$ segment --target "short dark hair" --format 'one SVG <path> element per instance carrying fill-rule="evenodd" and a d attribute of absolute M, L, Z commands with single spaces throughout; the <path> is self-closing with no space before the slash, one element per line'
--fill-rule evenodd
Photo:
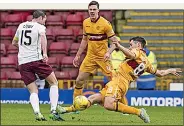
<path fill-rule="evenodd" d="M 144 48 L 146 44 L 146 42 L 145 38 L 138 36 L 130 38 L 129 42 L 130 40 L 131 42 L 131 40 L 140 42 L 142 46 L 142 48 Z"/>
<path fill-rule="evenodd" d="M 91 1 L 88 6 L 89 9 L 89 6 L 94 5 L 96 5 L 99 10 L 99 3 L 96 1 Z"/>
<path fill-rule="evenodd" d="M 40 10 L 35 10 L 37 11 L 34 11 L 33 15 L 33 19 L 37 18 L 41 17 L 39 16 L 45 17 L 45 13 L 44 12 Z"/>

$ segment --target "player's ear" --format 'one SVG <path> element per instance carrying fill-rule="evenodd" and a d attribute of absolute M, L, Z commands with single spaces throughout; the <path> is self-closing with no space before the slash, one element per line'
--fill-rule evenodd
<path fill-rule="evenodd" d="M 47 18 L 47 16 L 46 15 L 41 18 L 46 20 Z"/>
<path fill-rule="evenodd" d="M 37 20 L 41 21 L 43 17 L 41 16 L 37 18 L 39 19 Z"/>

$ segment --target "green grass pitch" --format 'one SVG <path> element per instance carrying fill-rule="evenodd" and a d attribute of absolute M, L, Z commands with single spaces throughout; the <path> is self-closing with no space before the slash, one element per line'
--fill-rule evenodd
<path fill-rule="evenodd" d="M 55 121 L 53 121 L 48 118 L 50 110 L 50 105 L 46 104 L 46 105 L 40 104 L 41 111 L 47 119 L 47 121 L 43 122 L 41 122 L 35 121 L 33 112 L 32 108 L 30 104 L 1 104 L 1 125 L 183 125 L 183 107 L 144 107 L 149 115 L 151 120 L 151 123 L 147 124 L 145 123 L 135 115 L 122 115 L 121 113 L 110 111 L 105 110 L 105 109 L 98 105 L 93 106 L 90 108 L 84 111 L 80 112 L 80 114 L 68 114 L 60 115 L 66 120 L 61 122 Z"/>

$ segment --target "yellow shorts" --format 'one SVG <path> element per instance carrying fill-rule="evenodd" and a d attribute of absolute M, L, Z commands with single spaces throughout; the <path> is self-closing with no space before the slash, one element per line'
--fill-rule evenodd
<path fill-rule="evenodd" d="M 106 84 L 105 88 L 103 88 L 100 92 L 102 95 L 102 100 L 103 98 L 102 104 L 104 101 L 105 97 L 113 97 L 117 100 L 123 103 L 124 104 L 129 104 L 127 103 L 126 94 L 128 90 L 129 81 L 124 78 L 121 78 L 117 76 L 118 77 L 114 77 L 110 82 Z"/>
<path fill-rule="evenodd" d="M 112 69 L 112 66 L 111 61 L 107 60 L 109 61 L 100 60 L 91 59 L 87 57 L 86 56 L 82 63 L 80 67 L 80 71 L 84 72 L 88 72 L 94 74 L 96 72 L 97 68 L 100 68 L 101 69 L 103 74 L 106 76 L 111 77 L 112 75 L 112 71 L 111 73 Z"/>

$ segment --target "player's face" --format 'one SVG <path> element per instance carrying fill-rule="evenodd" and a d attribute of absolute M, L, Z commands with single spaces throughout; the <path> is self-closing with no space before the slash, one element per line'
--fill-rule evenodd
<path fill-rule="evenodd" d="M 45 25 L 46 19 L 47 18 L 45 14 L 45 17 L 42 17 L 42 19 L 41 23 L 44 25 Z"/>
<path fill-rule="evenodd" d="M 40 16 L 39 19 L 39 23 L 43 25 L 45 25 L 46 19 L 46 15 L 43 17 Z"/>
<path fill-rule="evenodd" d="M 98 17 L 99 10 L 96 5 L 92 5 L 88 7 L 88 9 L 89 15 L 91 19 L 97 19 Z"/>

